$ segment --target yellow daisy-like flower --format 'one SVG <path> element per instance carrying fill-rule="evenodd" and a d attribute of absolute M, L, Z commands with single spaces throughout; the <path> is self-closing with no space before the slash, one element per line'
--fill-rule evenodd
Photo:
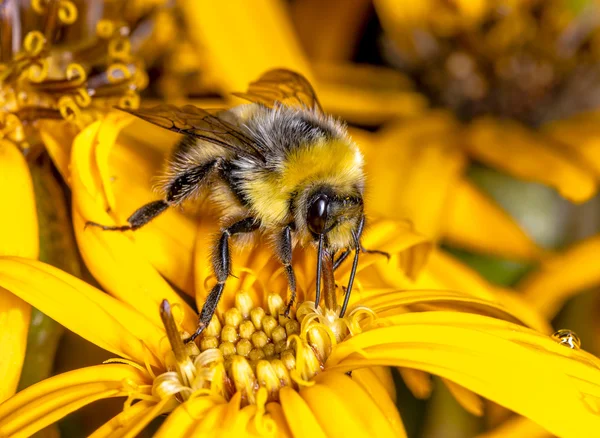
<path fill-rule="evenodd" d="M 600 371 L 598 359 L 576 348 L 566 348 L 545 335 L 516 324 L 484 316 L 455 312 L 405 313 L 404 306 L 428 302 L 420 296 L 407 297 L 404 293 L 374 294 L 362 300 L 346 318 L 339 319 L 336 313 L 314 309 L 313 302 L 304 302 L 290 319 L 279 315 L 285 304 L 280 295 L 270 294 L 261 306 L 256 306 L 249 293 L 237 293 L 234 304 L 210 323 L 197 348 L 195 344 L 184 345 L 171 309 L 166 301 L 161 305 L 162 329 L 153 324 L 147 316 L 56 268 L 26 258 L 0 257 L 0 285 L 41 309 L 64 326 L 120 357 L 109 363 L 68 372 L 43 381 L 19 393 L 0 406 L 0 431 L 10 436 L 27 436 L 85 405 L 104 398 L 127 397 L 123 411 L 100 428 L 92 436 L 136 436 L 156 415 L 169 414 L 157 436 L 185 436 L 206 431 L 247 435 L 302 436 L 311 433 L 323 436 L 344 436 L 354 433 L 404 437 L 402 422 L 394 405 L 394 390 L 390 375 L 382 366 L 397 366 L 434 373 L 457 385 L 458 394 L 466 388 L 526 416 L 558 436 L 582 436 L 600 426 Z M 570 407 L 568 417 L 555 416 L 553 407 L 564 402 Z M 143 297 L 138 297 L 138 308 L 144 308 Z"/>
<path fill-rule="evenodd" d="M 117 113 L 82 130 L 69 149 L 56 122 L 43 124 L 42 135 L 72 190 L 75 231 L 84 260 L 103 287 L 118 300 L 47 264 L 9 256 L 0 259 L 0 285 L 31 304 L 79 335 L 120 357 L 117 362 L 76 370 L 47 379 L 25 390 L 0 406 L 0 430 L 23 437 L 100 398 L 128 397 L 123 412 L 98 429 L 95 436 L 136 435 L 157 415 L 170 414 L 158 434 L 185 435 L 206 429 L 234 433 L 301 436 L 313 432 L 326 436 L 353 433 L 396 436 L 405 434 L 394 403 L 394 390 L 389 373 L 382 366 L 402 367 L 402 375 L 413 388 L 427 380 L 415 370 L 441 375 L 460 401 L 472 411 L 480 412 L 471 390 L 529 418 L 559 436 L 574 436 L 599 425 L 600 418 L 593 412 L 600 376 L 596 358 L 576 349 L 566 348 L 545 334 L 521 326 L 521 322 L 547 332 L 546 325 L 514 301 L 471 281 L 467 293 L 430 290 L 395 292 L 383 288 L 390 277 L 413 276 L 421 270 L 431 245 L 404 222 L 373 219 L 363 244 L 392 253 L 391 264 L 376 255 L 364 255 L 348 317 L 339 319 L 336 312 L 322 308 L 316 311 L 310 299 L 314 285 L 314 253 L 294 253 L 300 304 L 290 319 L 280 316 L 285 299 L 271 292 L 286 291 L 286 278 L 266 245 L 247 248 L 233 255 L 234 278 L 230 280 L 216 316 L 197 346 L 183 344 L 181 338 L 195 329 L 196 315 L 161 276 L 160 272 L 201 304 L 213 279 L 207 255 L 216 221 L 192 218 L 173 210 L 132 235 L 108 233 L 84 227 L 84 217 L 117 223 L 152 195 L 147 182 L 175 135 L 143 125 L 152 143 L 139 139 L 139 122 Z M 561 400 L 570 404 L 575 412 L 567 423 L 551 413 L 550 407 Z M 441 273 L 422 271 L 431 283 L 453 275 L 447 262 Z M 342 282 L 350 267 L 342 267 L 338 277 Z M 439 310 L 412 314 L 410 310 Z M 479 315 L 450 311 L 476 311 Z"/>
<path fill-rule="evenodd" d="M 394 209 L 385 210 L 393 199 L 383 191 L 376 192 L 382 202 L 376 205 L 386 217 L 402 216 L 411 218 L 419 231 L 433 238 L 440 238 L 452 245 L 511 258 L 533 261 L 544 254 L 510 217 L 463 175 L 469 159 L 500 170 L 520 179 L 542 183 L 555 189 L 564 197 L 576 203 L 587 201 L 597 192 L 599 174 L 592 127 L 596 115 L 577 116 L 578 112 L 597 108 L 597 94 L 587 91 L 596 88 L 599 27 L 588 18 L 598 13 L 596 2 L 530 1 L 467 1 L 447 2 L 435 0 L 419 2 L 376 0 L 374 4 L 381 26 L 385 60 L 416 81 L 414 89 L 428 97 L 434 109 L 390 125 L 371 138 L 384 148 L 385 154 L 373 156 L 383 162 L 397 160 L 397 184 L 414 194 L 414 201 L 406 200 Z M 389 184 L 390 175 L 373 174 L 373 178 Z M 422 200 L 428 198 L 427 208 L 422 208 Z"/>
<path fill-rule="evenodd" d="M 140 42 L 138 34 L 141 17 L 145 15 L 152 16 L 152 6 L 140 3 L 129 9 L 125 17 L 118 17 L 118 13 L 112 13 L 103 6 L 97 7 L 69 0 L 52 1 L 32 0 L 23 5 L 11 1 L 2 3 L 2 53 L 0 67 L 0 88 L 2 95 L 0 118 L 0 135 L 27 150 L 38 146 L 37 121 L 45 119 L 64 119 L 68 121 L 72 129 L 79 130 L 116 105 L 128 108 L 139 106 L 139 91 L 146 87 L 148 80 L 143 60 L 136 54 L 132 54 L 132 40 Z"/>

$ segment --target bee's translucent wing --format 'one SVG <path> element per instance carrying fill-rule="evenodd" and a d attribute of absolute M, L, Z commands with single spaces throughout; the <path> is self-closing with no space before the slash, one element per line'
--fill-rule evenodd
<path fill-rule="evenodd" d="M 323 112 L 313 88 L 307 79 L 299 73 L 284 69 L 275 69 L 266 72 L 256 81 L 250 84 L 248 90 L 244 93 L 233 93 L 234 95 L 253 102 L 262 104 L 271 108 L 278 102 L 288 106 L 299 106 L 306 109 L 311 109 L 322 113 Z"/>
<path fill-rule="evenodd" d="M 203 109 L 190 105 L 179 107 L 168 104 L 162 104 L 151 108 L 141 108 L 136 110 L 126 109 L 122 110 L 151 123 L 178 133 L 185 134 L 222 146 L 240 155 L 265 161 L 265 157 L 253 140 L 246 135 L 234 122 L 232 114 L 222 109 Z"/>

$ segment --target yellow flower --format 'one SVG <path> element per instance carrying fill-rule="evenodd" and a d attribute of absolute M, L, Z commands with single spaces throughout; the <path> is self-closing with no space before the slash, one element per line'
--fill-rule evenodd
<path fill-rule="evenodd" d="M 81 129 L 107 110 L 116 105 L 124 107 L 136 107 L 139 103 L 139 93 L 148 83 L 144 62 L 137 55 L 133 55 L 129 35 L 136 36 L 132 24 L 142 15 L 148 13 L 148 5 L 130 9 L 128 21 L 108 13 L 101 8 L 92 8 L 69 0 L 51 1 L 32 0 L 27 6 L 14 3 L 3 5 L 4 25 L 7 31 L 3 36 L 2 56 L 0 66 L 0 89 L 3 96 L 0 115 L 0 135 L 18 144 L 25 150 L 37 147 L 39 142 L 36 121 L 46 119 L 64 119 L 70 122 L 73 129 Z M 38 27 L 30 28 L 33 23 L 44 23 Z M 88 27 L 90 22 L 95 24 L 93 28 Z"/>
<path fill-rule="evenodd" d="M 469 411 L 481 414 L 481 403 L 471 390 L 528 417 L 561 436 L 570 428 L 591 427 L 596 417 L 588 412 L 581 394 L 595 393 L 588 387 L 575 387 L 570 374 L 590 373 L 586 381 L 595 382 L 594 358 L 580 351 L 567 349 L 548 337 L 549 326 L 507 292 L 494 289 L 436 250 L 423 270 L 431 245 L 405 222 L 373 219 L 363 244 L 392 253 L 390 264 L 376 255 L 363 256 L 348 318 L 342 320 L 324 311 L 316 312 L 310 300 L 314 286 L 314 253 L 294 253 L 300 304 L 292 320 L 279 318 L 284 298 L 271 292 L 286 291 L 285 275 L 265 244 L 235 252 L 232 265 L 236 276 L 229 281 L 217 315 L 199 343 L 201 351 L 182 345 L 180 331 L 189 333 L 195 329 L 196 315 L 162 277 L 160 273 L 202 304 L 213 278 L 207 255 L 217 223 L 208 217 L 192 218 L 179 211 L 171 211 L 132 235 L 108 233 L 82 226 L 87 218 L 108 223 L 121 223 L 134 208 L 153 198 L 148 183 L 176 136 L 119 114 L 112 114 L 90 125 L 70 143 L 62 141 L 64 121 L 42 124 L 42 137 L 72 189 L 74 226 L 82 256 L 99 283 L 118 300 L 55 268 L 37 262 L 14 258 L 0 258 L 0 284 L 75 332 L 128 362 L 124 365 L 113 363 L 74 371 L 45 380 L 19 394 L 0 407 L 0 429 L 28 435 L 88 403 L 101 398 L 128 396 L 124 411 L 96 432 L 98 437 L 117 431 L 134 435 L 160 413 L 171 413 L 159 433 L 183 435 L 230 420 L 225 427 L 257 433 L 302 434 L 305 428 L 327 435 L 357 430 L 372 434 L 403 434 L 402 423 L 393 404 L 393 384 L 383 366 L 398 366 L 411 389 L 422 394 L 430 384 L 425 372 L 441 375 L 458 399 Z M 560 398 L 577 401 L 577 425 L 560 423 L 547 409 Z M 393 293 L 388 287 L 397 283 L 414 290 Z M 350 267 L 344 265 L 335 277 L 343 281 Z M 451 313 L 447 310 L 474 311 L 485 316 Z M 174 319 L 164 303 L 165 298 L 176 310 Z M 438 310 L 412 315 L 407 311 Z M 350 406 L 343 400 L 363 400 Z M 536 398 L 544 387 L 544 399 Z M 545 363 L 545 372 L 535 371 Z M 342 373 L 352 370 L 352 379 Z M 533 326 L 536 332 L 518 324 Z"/>
<path fill-rule="evenodd" d="M 30 259 L 3 256 L 0 260 L 0 285 L 36 306 L 61 324 L 121 358 L 107 364 L 84 368 L 49 378 L 19 393 L 0 406 L 0 430 L 11 436 L 26 436 L 93 401 L 113 397 L 128 397 L 123 411 L 99 429 L 92 436 L 109 436 L 113 433 L 134 436 L 159 414 L 170 414 L 157 435 L 182 436 L 207 429 L 214 432 L 277 436 L 300 435 L 311 432 L 326 436 L 356 433 L 389 436 L 403 435 L 403 427 L 393 402 L 394 392 L 389 373 L 381 366 L 398 366 L 437 374 L 458 385 L 456 391 L 472 390 L 531 419 L 559 436 L 580 436 L 599 427 L 600 368 L 598 359 L 580 350 L 566 348 L 545 335 L 513 323 L 479 315 L 449 311 L 405 313 L 404 306 L 427 302 L 427 295 L 408 297 L 403 293 L 367 294 L 343 320 L 323 310 L 314 311 L 314 303 L 304 302 L 291 319 L 279 315 L 285 301 L 278 295 L 270 293 L 258 308 L 249 293 L 239 293 L 219 318 L 215 317 L 200 342 L 200 350 L 193 344 L 183 346 L 173 313 L 166 302 L 160 306 L 165 329 L 153 325 L 151 315 L 145 315 L 60 270 Z M 569 405 L 569 417 L 556 416 L 552 408 L 562 403 Z M 145 308 L 145 297 L 139 296 L 137 309 Z"/>
<path fill-rule="evenodd" d="M 412 218 L 419 232 L 471 250 L 527 260 L 539 258 L 543 253 L 506 213 L 464 176 L 466 158 L 498 169 L 520 179 L 542 183 L 555 189 L 564 197 L 578 204 L 589 199 L 597 192 L 599 171 L 593 128 L 595 114 L 577 116 L 578 112 L 597 108 L 595 96 L 583 90 L 596 87 L 595 71 L 600 33 L 597 25 L 589 23 L 586 17 L 596 13 L 597 5 L 593 2 L 459 1 L 450 3 L 437 0 L 418 2 L 376 0 L 375 7 L 384 32 L 384 58 L 419 83 L 414 88 L 430 98 L 433 110 L 391 125 L 374 136 L 374 160 L 398 160 L 397 179 L 414 196 L 385 216 L 399 215 Z M 376 192 L 382 199 L 379 208 L 383 211 L 392 201 L 382 192 Z M 374 178 L 389 184 L 389 175 Z M 421 208 L 423 198 L 428 198 L 427 208 Z M 378 156 L 382 144 L 386 153 Z"/>

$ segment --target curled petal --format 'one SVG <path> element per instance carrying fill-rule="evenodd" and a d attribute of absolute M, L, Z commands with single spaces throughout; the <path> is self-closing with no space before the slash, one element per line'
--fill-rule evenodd
<path fill-rule="evenodd" d="M 106 211 L 111 202 L 111 195 L 106 196 L 107 179 L 111 178 L 106 173 L 106 167 L 96 162 L 98 154 L 102 157 L 107 157 L 103 150 L 105 143 L 101 143 L 101 151 L 94 149 L 99 142 L 106 141 L 107 132 L 100 136 L 107 129 L 119 129 L 119 122 L 110 119 L 92 124 L 79 134 L 74 141 L 71 160 L 73 199 L 73 218 L 75 232 L 79 247 L 85 262 L 92 273 L 106 289 L 110 293 L 137 309 L 158 327 L 162 327 L 158 309 L 162 301 L 166 299 L 171 303 L 178 303 L 183 311 L 183 329 L 192 333 L 196 325 L 196 317 L 189 305 L 182 300 L 148 261 L 141 250 L 131 241 L 136 237 L 120 232 L 108 232 L 96 227 L 85 227 L 85 222 L 89 220 L 105 225 L 120 225 Z"/>

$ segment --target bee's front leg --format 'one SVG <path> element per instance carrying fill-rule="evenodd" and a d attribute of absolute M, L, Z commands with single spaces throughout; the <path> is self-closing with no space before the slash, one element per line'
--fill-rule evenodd
<path fill-rule="evenodd" d="M 199 317 L 198 326 L 195 332 L 188 338 L 183 341 L 186 343 L 194 341 L 204 330 L 210 322 L 215 311 L 224 289 L 226 280 L 230 274 L 231 268 L 231 262 L 229 242 L 230 237 L 237 234 L 252 232 L 258 229 L 260 225 L 260 221 L 254 218 L 250 217 L 241 220 L 228 227 L 223 230 L 218 242 L 215 247 L 213 253 L 213 268 L 217 279 L 217 283 L 210 292 L 201 310 Z"/>
<path fill-rule="evenodd" d="M 277 242 L 277 254 L 285 269 L 291 294 L 291 297 L 286 306 L 284 314 L 287 317 L 296 298 L 296 281 L 294 272 L 291 264 L 292 260 L 292 236 L 293 224 L 288 224 L 283 230 L 279 236 Z"/>

